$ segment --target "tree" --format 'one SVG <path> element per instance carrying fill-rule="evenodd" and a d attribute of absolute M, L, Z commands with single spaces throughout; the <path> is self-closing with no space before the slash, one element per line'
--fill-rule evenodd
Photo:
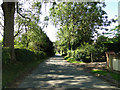
<path fill-rule="evenodd" d="M 107 49 L 104 44 L 106 44 L 104 43 L 108 41 L 108 37 L 106 37 L 102 35 L 98 37 L 94 46 L 95 46 L 96 50 L 96 53 L 104 53 L 106 50 Z"/>
<path fill-rule="evenodd" d="M 2 7 L 2 8 L 4 15 L 4 30 L 3 45 L 5 47 L 9 47 L 11 51 L 10 52 L 11 56 L 11 60 L 15 60 L 14 45 L 14 20 L 15 6 L 15 2 L 3 2 Z"/>
<path fill-rule="evenodd" d="M 54 51 L 53 43 L 50 41 L 46 34 L 47 33 L 44 33 L 43 29 L 46 25 L 47 27 L 46 23 L 43 22 L 46 21 L 48 21 L 48 17 L 45 17 L 44 21 L 42 21 L 42 23 L 40 18 L 41 12 L 41 7 L 42 3 L 40 2 L 33 2 L 30 9 L 28 9 L 24 10 L 24 13 L 22 12 L 21 11 L 22 15 L 26 16 L 30 18 L 30 20 L 27 18 L 22 18 L 21 15 L 17 15 L 16 20 L 15 18 L 16 23 L 16 27 L 18 27 L 18 31 L 17 29 L 15 33 L 16 41 L 16 46 L 19 46 L 17 47 L 21 46 L 23 48 L 31 49 L 31 50 L 36 52 L 37 50 L 37 52 L 42 51 L 46 53 L 48 55 L 52 54 Z M 43 25 L 40 25 L 41 24 Z"/>
<path fill-rule="evenodd" d="M 107 26 L 111 24 L 107 21 L 106 13 L 103 9 L 102 11 L 102 7 L 105 7 L 105 3 L 103 2 L 84 2 L 80 3 L 74 2 L 62 2 L 60 3 L 55 5 L 50 9 L 51 11 L 51 17 L 55 25 L 59 25 L 60 28 L 58 34 L 59 39 L 60 37 L 60 41 L 63 46 L 62 47 L 67 45 L 67 48 L 73 50 L 77 49 L 81 44 L 84 44 L 84 42 L 92 44 L 91 43 L 93 42 L 92 38 L 94 37 L 93 34 L 97 32 L 96 31 L 97 28 L 102 29 L 102 26 Z"/>

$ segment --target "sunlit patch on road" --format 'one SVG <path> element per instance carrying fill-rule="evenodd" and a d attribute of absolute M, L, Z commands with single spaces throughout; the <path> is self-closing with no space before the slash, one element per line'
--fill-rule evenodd
<path fill-rule="evenodd" d="M 19 88 L 117 88 L 113 86 L 110 86 L 108 83 L 101 80 L 93 76 L 82 69 L 77 69 L 77 67 L 76 67 L 65 60 L 64 61 L 63 57 L 57 56 L 51 58 L 45 62 L 39 65 L 39 66 L 36 70 L 19 85 Z"/>

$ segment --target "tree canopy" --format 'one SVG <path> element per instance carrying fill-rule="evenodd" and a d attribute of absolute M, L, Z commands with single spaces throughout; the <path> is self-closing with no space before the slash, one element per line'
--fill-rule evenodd
<path fill-rule="evenodd" d="M 9 47 L 11 50 L 11 60 L 15 59 L 14 45 L 16 49 L 17 48 L 24 48 L 29 49 L 33 51 L 42 51 L 50 55 L 50 53 L 52 54 L 54 53 L 54 49 L 53 44 L 50 40 L 46 34 L 43 30 L 44 27 L 48 25 L 47 24 L 43 22 L 46 21 L 48 21 L 48 19 L 46 16 L 44 20 L 45 21 L 41 21 L 40 15 L 41 17 L 42 13 L 41 11 L 42 3 L 37 1 L 36 2 L 32 2 L 29 6 L 29 8 L 24 8 L 24 2 L 23 4 L 20 0 L 19 2 L 3 2 L 2 7 L 4 18 L 4 30 L 3 41 L 4 47 Z M 25 1 L 28 2 L 30 1 Z M 49 51 L 48 49 L 49 47 Z"/>
<path fill-rule="evenodd" d="M 107 13 L 101 8 L 104 8 L 106 6 L 104 2 L 60 2 L 60 3 L 53 5 L 54 6 L 50 9 L 51 11 L 51 17 L 54 24 L 55 25 L 59 26 L 58 36 L 60 40 L 60 41 L 59 45 L 63 48 L 72 49 L 76 49 L 82 44 L 84 44 L 84 42 L 91 43 L 93 42 L 94 33 L 97 33 L 97 30 L 95 29 L 106 29 L 102 27 L 105 26 L 107 26 L 111 24 L 110 20 L 109 22 L 108 20 Z"/>

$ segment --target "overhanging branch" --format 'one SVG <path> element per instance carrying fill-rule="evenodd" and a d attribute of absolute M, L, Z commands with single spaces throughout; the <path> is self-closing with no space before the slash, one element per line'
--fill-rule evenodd
<path fill-rule="evenodd" d="M 17 13 L 22 17 L 26 19 L 29 19 L 30 22 L 32 20 L 28 17 L 23 16 L 19 11 L 18 8 L 18 1 L 17 4 Z"/>
<path fill-rule="evenodd" d="M 19 30 L 20 28 L 19 26 L 18 31 L 14 36 L 14 38 L 20 34 L 22 30 L 23 29 Z"/>

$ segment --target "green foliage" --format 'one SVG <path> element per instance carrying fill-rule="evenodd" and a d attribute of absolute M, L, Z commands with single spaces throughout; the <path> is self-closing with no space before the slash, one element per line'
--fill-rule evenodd
<path fill-rule="evenodd" d="M 67 59 L 67 61 L 73 63 L 71 62 L 75 61 L 75 58 L 71 57 Z"/>
<path fill-rule="evenodd" d="M 32 50 L 32 51 L 36 50 L 37 47 L 36 46 L 34 42 L 30 42 L 28 45 L 28 48 Z"/>
<path fill-rule="evenodd" d="M 71 51 L 73 51 L 76 50 L 79 46 L 81 49 L 81 44 L 85 45 L 83 44 L 85 43 L 92 44 L 93 42 L 92 38 L 94 33 L 97 33 L 96 28 L 101 28 L 101 26 L 106 26 L 110 25 L 110 23 L 108 24 L 107 16 L 105 16 L 106 14 L 106 12 L 101 8 L 105 7 L 105 3 L 101 2 L 95 2 L 97 3 L 91 2 L 84 3 L 68 2 L 63 2 L 56 4 L 50 9 L 51 13 L 50 15 L 52 20 L 55 25 L 59 25 L 60 28 L 59 29 L 58 33 L 59 43 L 57 43 L 59 50 L 64 50 L 62 51 L 69 54 L 69 56 L 73 55 L 71 56 L 75 57 L 75 53 Z M 86 53 L 88 56 L 92 51 L 93 53 L 93 46 L 86 45 L 86 46 L 82 48 L 86 50 L 79 50 L 82 52 Z M 71 50 L 70 52 L 67 50 Z"/>
<path fill-rule="evenodd" d="M 40 59 L 43 59 L 47 57 L 52 56 L 56 53 L 54 53 L 54 48 L 53 44 L 49 39 L 45 32 L 44 33 L 43 28 L 48 24 L 45 24 L 43 20 L 42 22 L 40 21 L 41 9 L 42 5 L 41 2 L 35 2 L 31 3 L 29 10 L 26 9 L 22 7 L 25 4 L 21 4 L 19 1 L 18 4 L 18 12 L 22 14 L 20 15 L 21 14 L 16 15 L 15 20 L 15 24 L 16 29 L 14 33 L 15 33 L 14 38 L 15 38 L 14 43 L 16 59 L 16 62 L 12 65 L 10 62 L 9 64 L 10 58 L 10 49 L 8 48 L 3 48 L 2 52 L 3 60 L 3 69 L 6 69 L 3 72 L 3 86 L 4 86 L 13 81 L 21 72 L 25 72 L 28 68 L 30 68 L 39 63 L 43 60 Z M 45 19 L 45 21 L 48 21 L 49 19 L 50 18 L 46 16 Z M 41 23 L 44 26 L 40 26 Z"/>
<path fill-rule="evenodd" d="M 45 53 L 41 51 L 39 52 L 33 52 L 29 50 L 23 49 L 15 49 L 15 52 L 17 61 L 24 62 L 26 62 L 36 60 L 42 59 L 42 58 L 46 57 Z"/>
<path fill-rule="evenodd" d="M 76 58 L 65 56 L 64 59 L 71 63 L 84 63 L 81 61 L 77 61 Z"/>
<path fill-rule="evenodd" d="M 102 75 L 106 75 L 108 73 L 106 71 L 98 70 L 92 70 L 93 73 L 97 73 Z"/>
<path fill-rule="evenodd" d="M 97 58 L 95 58 L 95 56 L 93 56 L 94 58 L 94 60 L 92 61 L 97 61 L 95 60 L 100 61 L 106 61 L 103 59 L 106 59 L 102 56 L 104 56 L 105 52 L 107 49 L 105 45 L 104 46 L 104 42 L 106 42 L 108 38 L 103 36 L 99 36 L 101 37 L 98 37 L 97 41 L 93 44 L 85 43 L 81 44 L 81 46 L 80 46 L 75 50 L 71 50 L 73 51 L 69 50 L 68 49 L 67 54 L 70 58 L 71 57 L 77 58 L 75 59 L 79 61 L 82 60 L 84 62 L 91 62 L 91 52 L 92 54 L 93 55 L 98 55 L 97 56 Z"/>
<path fill-rule="evenodd" d="M 23 49 L 15 49 L 15 53 L 17 61 L 22 62 L 27 62 L 41 59 L 47 57 L 45 52 L 41 51 L 37 52 L 39 51 L 34 52 L 29 50 Z M 10 49 L 8 48 L 3 48 L 2 51 L 2 61 L 3 59 L 2 63 L 5 64 L 9 64 L 10 56 Z"/>
<path fill-rule="evenodd" d="M 8 48 L 2 48 L 2 63 L 5 64 L 9 63 L 10 61 L 10 49 Z"/>
<path fill-rule="evenodd" d="M 102 53 L 106 51 L 107 49 L 104 44 L 105 43 L 108 41 L 108 38 L 104 36 L 102 36 L 102 35 L 98 37 L 94 46 L 95 46 L 96 52 L 97 53 Z"/>
<path fill-rule="evenodd" d="M 94 73 L 100 74 L 106 76 L 109 74 L 113 79 L 118 80 L 120 81 L 120 74 L 112 72 L 105 71 L 99 70 L 92 70 L 93 74 Z"/>
<path fill-rule="evenodd" d="M 65 56 L 64 58 L 66 61 L 69 57 L 70 56 Z"/>
<path fill-rule="evenodd" d="M 17 62 L 16 64 L 12 64 L 4 65 L 3 63 L 2 68 L 3 69 L 4 69 L 2 73 L 3 77 L 2 78 L 2 85 L 3 89 L 5 86 L 7 88 L 8 85 L 15 83 L 16 79 L 18 79 L 20 77 L 25 76 L 23 75 L 27 72 L 31 72 L 30 71 L 37 66 L 46 59 L 40 59 L 36 61 L 22 62 Z"/>
<path fill-rule="evenodd" d="M 120 48 L 118 47 L 120 47 L 120 43 L 106 43 L 105 46 L 107 49 L 106 51 L 113 51 L 117 53 L 120 52 Z M 112 48 L 111 49 L 111 47 L 112 47 Z"/>
<path fill-rule="evenodd" d="M 108 39 L 105 43 L 105 45 L 107 49 L 107 51 L 113 51 L 117 53 L 118 52 L 120 52 L 120 25 L 116 26 L 114 27 L 116 28 L 114 28 L 109 31 L 109 33 L 104 33 L 111 36 L 115 36 L 112 38 L 108 38 Z M 118 17 L 117 21 L 119 19 Z M 113 32 L 114 32 L 114 33 L 113 34 Z M 111 47 L 112 47 L 112 48 L 111 49 Z"/>
<path fill-rule="evenodd" d="M 17 61 L 14 63 L 9 63 L 10 61 L 10 49 L 8 48 L 3 48 L 2 51 L 2 68 L 4 71 L 2 72 L 3 76 L 2 86 L 5 87 L 10 84 L 14 82 L 15 79 L 19 77 L 19 76 L 23 74 L 32 68 L 37 66 L 39 64 L 46 58 L 49 56 L 45 55 L 47 54 L 41 51 L 37 52 L 38 51 L 34 52 L 29 50 L 23 49 L 15 49 L 15 53 Z"/>
<path fill-rule="evenodd" d="M 83 44 L 77 49 L 76 50 L 76 55 L 77 53 L 76 57 L 81 59 L 90 58 L 90 54 L 94 52 L 95 52 L 95 48 L 94 45 L 88 44 L 89 43 L 85 43 Z"/>
<path fill-rule="evenodd" d="M 19 15 L 18 14 L 15 21 L 16 23 L 16 27 L 17 25 L 18 30 L 16 30 L 15 35 L 16 39 L 15 37 L 15 47 L 17 48 L 28 49 L 35 52 L 38 51 L 36 52 L 40 52 L 40 51 L 45 53 L 49 56 L 54 55 L 54 49 L 53 44 L 49 39 L 45 32 L 44 33 L 43 29 L 47 24 L 44 23 L 45 20 L 45 22 L 49 20 L 49 18 L 50 17 L 46 16 L 44 21 L 41 22 L 40 18 L 39 16 L 41 15 L 41 11 L 42 3 L 40 2 L 34 2 L 31 4 L 31 8 L 28 10 L 24 10 L 23 8 L 24 13 L 22 14 L 25 15 L 26 18 L 24 18 Z M 20 5 L 21 7 L 23 6 L 21 5 Z M 29 18 L 31 19 L 28 19 Z M 41 24 L 43 25 L 40 25 Z"/>
<path fill-rule="evenodd" d="M 40 27 L 37 25 L 35 25 L 35 27 L 33 22 L 33 26 L 29 26 L 32 28 L 34 28 L 34 31 L 33 29 L 29 29 L 27 32 L 22 34 L 22 37 L 20 37 L 16 38 L 15 43 L 15 47 L 18 48 L 23 48 L 23 49 L 27 48 L 32 51 L 39 51 L 37 52 L 41 51 L 45 53 L 49 56 L 54 55 L 54 50 L 53 43 L 51 42 L 46 34 L 46 33 L 43 32 L 41 28 L 42 27 Z"/>

